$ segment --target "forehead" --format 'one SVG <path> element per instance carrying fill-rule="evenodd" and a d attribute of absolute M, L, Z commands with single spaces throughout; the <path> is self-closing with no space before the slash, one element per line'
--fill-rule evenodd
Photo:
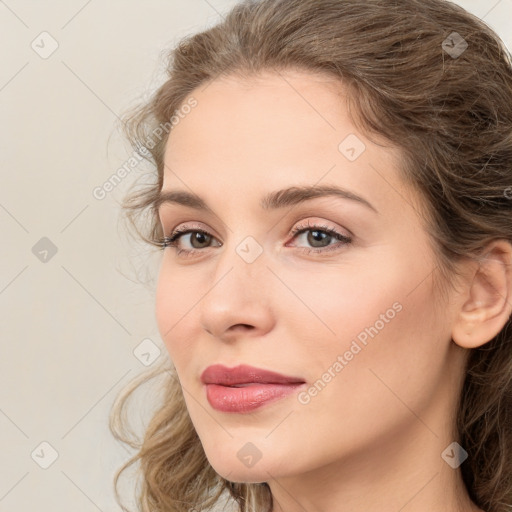
<path fill-rule="evenodd" d="M 202 195 L 227 189 L 244 193 L 255 189 L 260 194 L 295 184 L 316 184 L 323 179 L 336 183 L 368 197 L 373 195 L 375 205 L 396 194 L 399 148 L 373 143 L 354 127 L 346 106 L 346 92 L 341 84 L 324 75 L 299 72 L 264 73 L 253 79 L 242 79 L 234 76 L 222 78 L 200 87 L 191 93 L 197 104 L 172 130 L 167 140 L 163 189 L 182 188 L 184 184 Z M 347 159 L 346 140 L 361 145 L 355 149 L 362 152 L 355 160 Z"/>
<path fill-rule="evenodd" d="M 253 78 L 233 76 L 220 78 L 199 87 L 188 96 L 197 100 L 197 105 L 192 111 L 182 118 L 179 124 L 172 129 L 168 141 L 169 145 L 188 137 L 193 130 L 195 139 L 208 133 L 208 138 L 228 135 L 227 143 L 245 135 L 276 138 L 281 141 L 287 139 L 286 135 L 295 136 L 308 132 L 311 139 L 315 139 L 314 135 L 322 136 L 325 131 L 335 131 L 340 119 L 346 117 L 346 112 L 341 105 L 344 94 L 340 83 L 335 84 L 332 77 L 295 71 L 268 73 L 258 75 Z M 282 128 L 288 128 L 284 133 L 278 133 Z M 237 132 L 234 128 L 244 128 Z"/>

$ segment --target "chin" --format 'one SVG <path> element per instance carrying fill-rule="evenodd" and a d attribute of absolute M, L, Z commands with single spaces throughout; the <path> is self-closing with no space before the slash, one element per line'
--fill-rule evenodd
<path fill-rule="evenodd" d="M 216 453 L 212 455 L 206 452 L 207 457 L 210 464 L 213 468 L 222 478 L 235 483 L 260 483 L 268 481 L 271 475 L 274 476 L 271 461 L 263 461 L 263 458 L 255 462 L 248 457 L 245 461 L 243 452 L 239 457 L 236 452 L 228 456 L 226 452 L 222 453 Z"/>
<path fill-rule="evenodd" d="M 243 470 L 241 469 L 234 469 L 230 465 L 229 467 L 222 463 L 220 466 L 212 466 L 216 472 L 223 478 L 234 483 L 262 483 L 269 480 L 271 472 L 268 473 L 263 470 L 255 471 L 248 469 Z"/>

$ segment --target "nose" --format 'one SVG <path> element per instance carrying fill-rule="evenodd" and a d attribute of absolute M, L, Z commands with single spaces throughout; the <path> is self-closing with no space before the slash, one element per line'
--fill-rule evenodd
<path fill-rule="evenodd" d="M 271 330 L 275 322 L 272 309 L 273 301 L 272 274 L 266 266 L 264 253 L 251 263 L 244 261 L 237 253 L 234 247 L 225 247 L 224 252 L 219 258 L 212 274 L 206 279 L 207 283 L 204 296 L 199 305 L 201 327 L 212 336 L 227 342 L 243 337 L 261 337 Z"/>

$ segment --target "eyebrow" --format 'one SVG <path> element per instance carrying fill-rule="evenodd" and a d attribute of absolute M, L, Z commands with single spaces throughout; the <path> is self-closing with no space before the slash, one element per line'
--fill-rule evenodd
<path fill-rule="evenodd" d="M 348 190 L 335 186 L 327 185 L 325 186 L 296 186 L 276 191 L 269 193 L 262 198 L 260 202 L 261 208 L 265 210 L 277 209 L 298 204 L 305 201 L 320 197 L 333 196 L 353 201 L 364 206 L 378 214 L 378 210 L 368 201 L 362 197 Z M 153 205 L 154 210 L 159 211 L 161 205 L 165 203 L 172 203 L 181 205 L 195 209 L 202 210 L 214 213 L 212 210 L 202 198 L 194 193 L 178 190 L 160 192 Z"/>

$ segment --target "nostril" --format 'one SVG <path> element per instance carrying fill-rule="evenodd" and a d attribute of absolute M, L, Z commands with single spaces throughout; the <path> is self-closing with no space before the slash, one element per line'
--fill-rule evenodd
<path fill-rule="evenodd" d="M 233 330 L 246 329 L 254 329 L 254 326 L 247 324 L 237 324 L 233 326 L 232 327 Z"/>

